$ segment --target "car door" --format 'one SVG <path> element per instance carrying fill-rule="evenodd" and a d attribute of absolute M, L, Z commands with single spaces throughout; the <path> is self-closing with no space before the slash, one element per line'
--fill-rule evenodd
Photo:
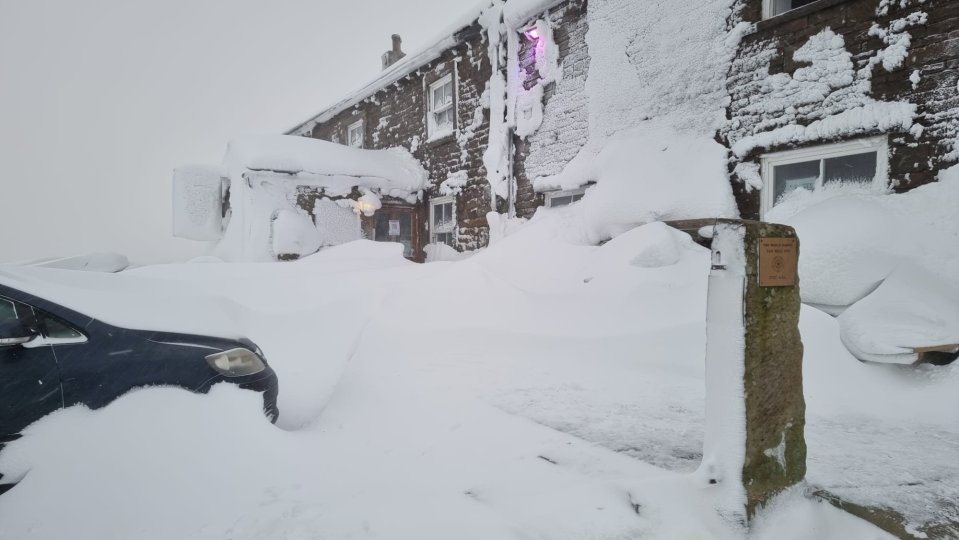
<path fill-rule="evenodd" d="M 33 342 L 21 345 L 0 346 L 0 444 L 14 439 L 23 428 L 49 413 L 63 407 L 59 368 L 52 347 L 44 342 L 43 336 L 38 336 Z M 0 295 L 0 319 L 18 319 L 38 324 L 32 307 Z"/>

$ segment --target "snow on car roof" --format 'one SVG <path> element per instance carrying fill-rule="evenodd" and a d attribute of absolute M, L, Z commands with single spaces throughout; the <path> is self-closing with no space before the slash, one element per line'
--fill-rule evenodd
<path fill-rule="evenodd" d="M 239 317 L 243 307 L 226 298 L 202 293 L 174 282 L 151 279 L 123 273 L 115 274 L 5 265 L 0 268 L 0 285 L 5 285 L 64 307 L 114 326 L 130 329 L 205 335 L 230 339 L 245 337 Z"/>
<path fill-rule="evenodd" d="M 399 190 L 412 193 L 424 188 L 428 177 L 426 172 L 415 158 L 403 148 L 394 148 L 382 150 L 361 149 L 312 138 L 284 135 L 261 135 L 234 139 L 229 143 L 224 162 L 227 168 L 277 172 L 295 175 L 303 174 L 325 177 L 348 177 L 360 179 L 355 185 L 391 190 Z"/>

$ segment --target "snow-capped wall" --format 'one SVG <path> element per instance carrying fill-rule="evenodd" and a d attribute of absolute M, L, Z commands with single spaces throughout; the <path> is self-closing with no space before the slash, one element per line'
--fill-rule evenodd
<path fill-rule="evenodd" d="M 730 67 L 727 86 L 730 98 L 729 119 L 721 133 L 735 154 L 729 168 L 740 209 L 745 217 L 759 218 L 760 197 L 755 166 L 761 153 L 843 140 L 863 136 L 888 134 L 890 152 L 888 169 L 892 188 L 900 192 L 935 180 L 938 171 L 959 159 L 959 152 L 953 153 L 959 128 L 959 72 L 953 62 L 959 47 L 949 36 L 959 24 L 959 3 L 940 0 L 856 0 L 802 9 L 767 20 L 762 20 L 762 0 L 736 0 L 734 23 L 743 21 L 756 24 L 746 35 Z"/>

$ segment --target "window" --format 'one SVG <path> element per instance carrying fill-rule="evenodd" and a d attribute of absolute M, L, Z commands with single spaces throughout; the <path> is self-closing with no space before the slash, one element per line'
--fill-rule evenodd
<path fill-rule="evenodd" d="M 763 9 L 763 18 L 765 19 L 770 18 L 812 3 L 818 0 L 764 0 Z"/>
<path fill-rule="evenodd" d="M 431 239 L 431 243 L 442 243 L 451 247 L 455 247 L 455 229 L 456 225 L 455 212 L 455 206 L 453 197 L 443 197 L 431 199 L 430 225 Z"/>
<path fill-rule="evenodd" d="M 2 298 L 0 298 L 0 321 L 14 320 L 18 318 L 16 309 L 13 301 Z"/>
<path fill-rule="evenodd" d="M 545 193 L 546 202 L 546 206 L 551 208 L 556 207 L 567 206 L 583 198 L 586 189 L 585 187 L 571 190 L 549 192 Z"/>
<path fill-rule="evenodd" d="M 24 347 L 35 347 L 47 345 L 54 345 L 83 343 L 88 340 L 83 333 L 57 318 L 39 309 L 0 296 L 0 321 L 20 319 L 26 325 L 37 328 L 42 337 L 34 340 Z"/>
<path fill-rule="evenodd" d="M 355 148 L 364 148 L 364 122 L 360 120 L 348 126 L 348 145 Z"/>
<path fill-rule="evenodd" d="M 430 85 L 428 100 L 429 104 L 428 122 L 428 134 L 430 139 L 436 139 L 451 134 L 455 128 L 454 87 L 451 74 Z"/>
<path fill-rule="evenodd" d="M 766 213 L 786 194 L 796 189 L 816 190 L 826 184 L 849 183 L 867 183 L 883 188 L 887 185 L 887 143 L 884 136 L 769 154 L 762 156 L 763 198 L 762 212 Z"/>

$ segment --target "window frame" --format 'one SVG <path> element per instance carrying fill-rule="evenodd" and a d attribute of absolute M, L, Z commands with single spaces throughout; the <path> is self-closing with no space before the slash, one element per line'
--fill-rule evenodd
<path fill-rule="evenodd" d="M 544 193 L 545 199 L 545 206 L 549 208 L 559 208 L 568 206 L 582 199 L 586 192 L 587 186 L 566 190 L 559 190 L 549 191 Z M 554 206 L 553 201 L 555 198 L 568 197 L 579 197 L 575 200 L 572 200 L 571 203 Z"/>
<path fill-rule="evenodd" d="M 429 85 L 427 99 L 427 136 L 428 140 L 436 140 L 451 135 L 455 132 L 457 123 L 456 106 L 457 97 L 456 86 L 453 73 L 449 73 Z M 446 86 L 450 84 L 450 99 L 449 103 L 444 105 L 438 110 L 434 101 L 436 89 Z M 452 119 L 448 128 L 440 129 L 436 121 L 436 115 L 450 110 L 453 110 Z"/>
<path fill-rule="evenodd" d="M 885 135 L 851 140 L 763 154 L 760 157 L 760 168 L 763 183 L 761 209 L 761 216 L 765 216 L 775 205 L 775 190 L 772 184 L 775 179 L 775 167 L 780 166 L 815 161 L 820 161 L 819 174 L 813 190 L 821 189 L 824 182 L 824 161 L 828 159 L 876 151 L 876 173 L 871 185 L 888 190 L 888 139 Z"/>
<path fill-rule="evenodd" d="M 441 197 L 435 197 L 430 199 L 429 225 L 430 233 L 430 243 L 433 244 L 439 243 L 436 240 L 437 235 L 444 234 L 451 234 L 455 246 L 457 238 L 456 229 L 457 229 L 456 202 L 454 196 L 445 196 Z M 436 211 L 436 207 L 445 205 L 451 204 L 451 217 L 450 222 L 446 225 L 438 228 L 435 223 Z"/>
<path fill-rule="evenodd" d="M 354 148 L 365 148 L 365 131 L 364 120 L 360 119 L 350 124 L 347 128 L 347 145 Z M 359 131 L 360 134 L 358 146 L 353 144 L 353 136 L 354 131 Z"/>
<path fill-rule="evenodd" d="M 17 320 L 25 320 L 31 317 L 35 322 L 36 326 L 40 333 L 32 340 L 19 346 L 29 349 L 46 346 L 81 344 L 89 341 L 86 333 L 72 324 L 44 310 L 23 302 L 4 296 L 0 296 L 0 301 L 5 301 L 11 303 Z M 70 337 L 51 337 L 47 324 L 49 319 L 71 330 L 78 335 Z M 30 311 L 21 314 L 21 309 Z"/>

